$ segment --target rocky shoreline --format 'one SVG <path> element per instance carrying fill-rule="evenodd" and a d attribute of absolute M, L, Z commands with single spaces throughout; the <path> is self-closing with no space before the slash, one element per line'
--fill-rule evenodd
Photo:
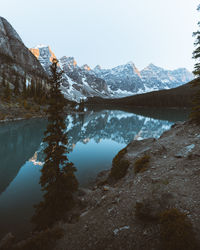
<path fill-rule="evenodd" d="M 43 110 L 47 107 L 43 106 L 40 106 L 40 108 L 36 107 L 38 108 L 29 106 L 31 107 L 27 109 L 22 106 L 18 105 L 20 104 L 6 103 L 1 103 L 0 101 L 0 123 L 1 123 L 24 120 L 32 118 L 39 118 L 46 117 L 45 111 Z"/>
<path fill-rule="evenodd" d="M 154 139 L 148 139 L 140 141 L 132 141 L 126 148 L 126 152 L 123 157 L 130 163 L 127 173 L 124 178 L 111 184 L 97 185 L 100 183 L 105 183 L 109 172 L 106 171 L 100 174 L 96 184 L 92 190 L 87 190 L 81 199 L 85 206 L 81 213 L 80 218 L 76 223 L 68 223 L 61 225 L 65 232 L 64 237 L 57 242 L 56 250 L 77 250 L 81 249 L 94 250 L 102 249 L 131 250 L 143 249 L 145 250 L 162 249 L 160 245 L 160 225 L 150 220 L 140 220 L 136 210 L 137 204 L 144 204 L 144 209 L 140 211 L 143 217 L 153 218 L 158 214 L 167 209 L 171 208 L 175 208 L 186 215 L 191 222 L 197 239 L 200 239 L 200 216 L 199 212 L 200 202 L 199 196 L 200 184 L 200 128 L 193 124 L 187 122 L 183 123 L 178 123 L 172 126 L 171 130 L 165 132 L 158 140 Z M 144 155 L 149 155 L 150 159 L 149 166 L 147 170 L 143 172 L 134 174 L 134 162 Z"/>

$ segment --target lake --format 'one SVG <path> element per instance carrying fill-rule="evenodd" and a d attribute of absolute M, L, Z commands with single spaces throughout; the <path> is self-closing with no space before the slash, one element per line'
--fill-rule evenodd
<path fill-rule="evenodd" d="M 84 114 L 77 114 L 69 115 L 66 119 L 67 129 L 69 142 L 68 146 L 69 150 L 68 159 L 74 163 L 77 169 L 76 175 L 81 187 L 86 187 L 95 180 L 96 175 L 101 171 L 111 168 L 113 157 L 133 139 L 138 140 L 151 137 L 157 138 L 165 131 L 169 129 L 174 122 L 187 120 L 188 115 L 188 111 L 172 109 L 168 110 L 149 109 L 137 109 L 125 111 L 111 110 L 88 111 Z M 0 125 L 0 239 L 7 233 L 11 232 L 20 239 L 28 234 L 31 229 L 30 219 L 34 212 L 33 205 L 38 203 L 42 197 L 39 184 L 40 172 L 44 157 L 43 150 L 44 146 L 42 142 L 43 134 L 45 130 L 47 122 L 45 119 L 31 119 L 31 120 L 12 122 Z"/>

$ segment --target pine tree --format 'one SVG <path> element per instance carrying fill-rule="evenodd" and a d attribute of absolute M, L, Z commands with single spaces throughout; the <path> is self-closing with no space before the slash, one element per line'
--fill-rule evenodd
<path fill-rule="evenodd" d="M 199 30 L 193 33 L 193 35 L 196 39 L 194 44 L 196 48 L 193 53 L 193 59 L 197 60 L 197 62 L 194 67 L 194 71 L 193 72 L 198 78 L 193 84 L 194 87 L 199 87 L 200 85 L 200 29 Z M 190 113 L 191 120 L 198 124 L 200 124 L 200 88 L 196 93 L 194 97 L 193 98 L 193 105 L 191 115 Z M 197 9 L 199 12 L 200 10 L 200 4 Z M 200 27 L 200 22 L 198 22 L 198 23 L 199 29 Z"/>
<path fill-rule="evenodd" d="M 26 99 L 27 97 L 27 93 L 26 80 L 26 76 L 25 76 L 22 83 L 23 86 L 22 93 L 23 98 Z"/>
<path fill-rule="evenodd" d="M 35 83 L 33 79 L 31 80 L 30 91 L 29 96 L 31 97 L 35 97 L 36 91 Z"/>
<path fill-rule="evenodd" d="M 193 35 L 196 39 L 194 44 L 196 48 L 193 53 L 193 59 L 197 60 L 199 61 L 195 64 L 193 73 L 197 76 L 200 77 L 200 30 L 197 30 L 197 31 L 193 33 Z M 199 12 L 200 10 L 200 4 L 197 9 Z M 198 22 L 198 25 L 200 29 L 200 22 Z"/>
<path fill-rule="evenodd" d="M 64 113 L 64 98 L 60 90 L 60 85 L 62 77 L 62 72 L 58 72 L 57 61 L 54 60 L 51 67 L 51 81 L 49 106 L 47 111 L 48 119 L 48 125 L 45 134 L 46 137 L 43 140 L 47 145 L 44 151 L 45 155 L 45 162 L 41 171 L 42 173 L 40 180 L 40 183 L 44 192 L 44 200 L 40 204 L 36 206 L 36 212 L 31 221 L 36 225 L 36 229 L 39 230 L 44 229 L 52 225 L 57 221 L 63 219 L 65 213 L 74 206 L 73 193 L 78 189 L 78 183 L 74 174 L 76 170 L 73 163 L 69 162 L 67 155 L 68 151 L 67 146 L 68 141 L 66 133 L 64 132 L 66 129 Z"/>
<path fill-rule="evenodd" d="M 14 84 L 14 93 L 15 95 L 19 95 L 20 91 L 19 90 L 19 78 L 20 77 L 16 76 Z"/>

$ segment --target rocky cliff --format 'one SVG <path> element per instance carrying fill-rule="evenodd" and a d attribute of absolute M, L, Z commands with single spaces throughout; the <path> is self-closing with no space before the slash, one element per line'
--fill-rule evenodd
<path fill-rule="evenodd" d="M 15 30 L 7 20 L 0 16 L 0 77 L 0 81 L 3 77 L 10 85 L 11 89 L 17 76 L 22 80 L 30 83 L 31 79 L 38 79 L 41 81 L 46 81 L 47 76 L 44 70 L 38 61 L 24 44 L 22 40 Z"/>

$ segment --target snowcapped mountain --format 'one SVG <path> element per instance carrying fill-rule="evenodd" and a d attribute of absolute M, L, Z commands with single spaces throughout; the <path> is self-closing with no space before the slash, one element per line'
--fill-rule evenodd
<path fill-rule="evenodd" d="M 105 80 L 112 96 L 115 97 L 123 96 L 132 95 L 135 93 L 141 92 L 145 92 L 145 88 L 141 78 L 140 72 L 132 62 L 130 62 L 124 65 L 121 65 L 111 69 L 101 69 L 101 67 L 100 66 L 96 66 L 93 71 L 94 74 L 99 77 Z"/>
<path fill-rule="evenodd" d="M 188 71 L 187 69 L 183 68 L 182 68 L 175 70 L 166 70 L 162 68 L 156 66 L 152 64 L 149 65 L 149 66 L 144 69 L 140 72 L 141 74 L 142 81 L 145 82 L 146 87 L 150 89 L 156 90 L 163 89 L 167 89 L 177 87 L 192 80 L 194 78 L 193 74 Z"/>
<path fill-rule="evenodd" d="M 39 45 L 34 48 L 31 48 L 30 50 L 35 56 L 39 61 L 42 66 L 49 75 L 50 72 L 50 65 L 51 65 L 54 58 L 56 58 L 55 54 L 51 51 L 50 47 L 45 45 Z"/>
<path fill-rule="evenodd" d="M 133 63 L 130 62 L 124 65 L 121 65 L 111 69 L 102 69 L 99 65 L 95 67 L 93 71 L 95 75 L 105 80 L 107 84 L 112 96 L 115 97 L 121 95 L 127 96 L 130 95 L 148 92 L 157 90 L 166 89 L 177 87 L 194 79 L 194 75 L 186 69 L 182 68 L 175 70 L 166 70 L 151 64 L 141 71 L 139 71 Z"/>
<path fill-rule="evenodd" d="M 66 98 L 70 100 L 79 101 L 88 97 L 92 97 L 97 96 L 105 98 L 115 98 L 133 95 L 157 90 L 166 89 L 177 87 L 192 80 L 195 76 L 186 69 L 182 68 L 175 70 L 166 70 L 151 64 L 144 69 L 139 71 L 133 62 L 129 62 L 126 64 L 115 67 L 111 69 L 102 69 L 98 64 L 93 70 L 86 64 L 80 67 L 75 60 L 74 57 L 68 57 L 64 56 L 59 59 L 59 66 L 64 72 L 63 83 L 61 87 L 63 93 Z M 53 58 L 57 58 L 48 46 L 44 45 L 40 45 L 30 49 L 30 51 L 34 54 L 48 74 L 51 73 L 49 69 Z"/>
<path fill-rule="evenodd" d="M 62 84 L 61 89 L 64 95 L 67 99 L 79 102 L 82 99 L 89 97 L 97 96 L 105 98 L 110 96 L 105 80 L 99 78 L 95 75 L 89 73 L 90 69 L 88 65 L 84 65 L 81 67 L 78 66 L 77 63 L 73 57 L 67 57 L 65 56 L 58 60 L 60 68 L 64 71 Z M 53 58 L 56 58 L 55 54 L 51 50 L 49 46 L 40 45 L 30 49 L 30 50 L 36 57 L 40 62 L 43 67 L 48 74 L 50 73 L 50 66 Z"/>

